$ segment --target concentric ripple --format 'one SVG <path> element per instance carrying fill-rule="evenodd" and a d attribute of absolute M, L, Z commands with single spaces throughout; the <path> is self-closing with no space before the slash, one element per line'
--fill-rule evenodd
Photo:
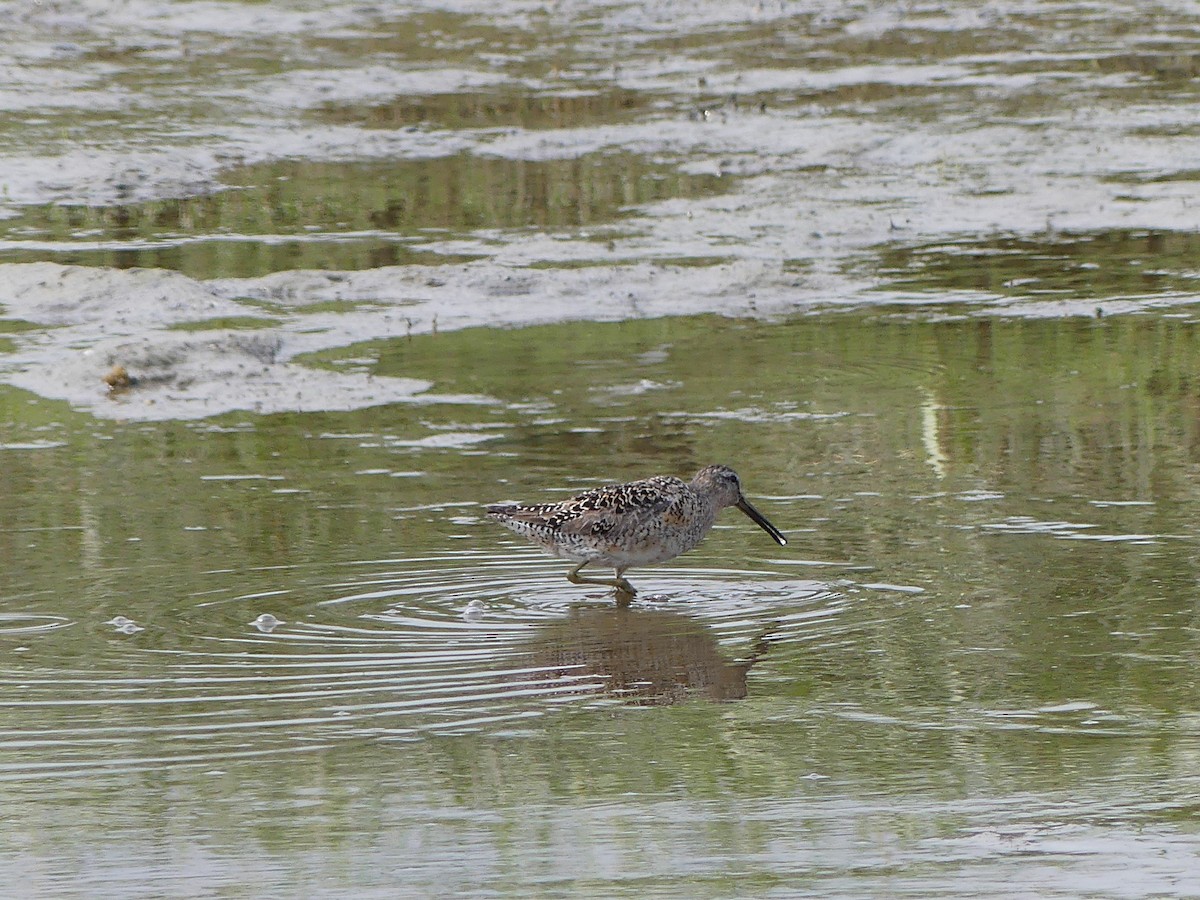
<path fill-rule="evenodd" d="M 66 627 L 73 624 L 72 620 L 64 616 L 22 613 L 0 613 L 0 637 L 6 636 L 29 635 L 39 634 Z"/>
<path fill-rule="evenodd" d="M 305 591 L 307 602 L 287 583 L 222 603 L 199 603 L 187 617 L 187 635 L 139 616 L 139 631 L 113 629 L 109 622 L 63 632 L 85 632 L 76 667 L 40 667 L 34 658 L 18 657 L 3 670 L 0 781 L 52 778 L 180 765 L 214 766 L 236 757 L 321 752 L 349 739 L 415 740 L 426 736 L 467 732 L 520 733 L 524 723 L 562 710 L 618 703 L 663 704 L 694 697 L 722 700 L 744 697 L 754 689 L 746 674 L 781 644 L 836 632 L 845 597 L 823 584 L 765 572 L 673 567 L 639 578 L 642 595 L 632 609 L 616 609 L 609 595 L 567 584 L 561 563 L 515 547 L 502 554 L 462 553 L 416 559 L 363 561 L 345 567 L 343 579 Z M 9 628 L 39 626 L 31 619 L 7 619 Z M 281 580 L 298 576 L 280 569 Z"/>

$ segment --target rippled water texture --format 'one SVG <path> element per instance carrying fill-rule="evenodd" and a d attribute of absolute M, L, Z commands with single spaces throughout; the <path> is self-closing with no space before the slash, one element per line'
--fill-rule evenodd
<path fill-rule="evenodd" d="M 269 861 L 271 884 L 302 891 L 295 855 L 331 895 L 349 881 L 371 892 L 834 894 L 1180 893 L 1196 872 L 1190 820 L 1195 801 L 1195 431 L 1186 412 L 1200 370 L 1191 318 L 926 322 L 885 311 L 761 324 L 700 318 L 499 332 L 481 329 L 350 349 L 384 375 L 398 365 L 447 392 L 476 391 L 494 403 L 164 424 L 104 425 L 63 409 L 8 393 L 4 530 L 0 783 L 14 831 L 32 836 L 6 864 L 46 892 L 83 881 L 105 891 L 168 891 L 179 871 L 232 891 Z M 633 575 L 644 595 L 625 611 L 600 589 L 569 585 L 564 566 L 485 520 L 481 504 L 502 498 L 551 499 L 608 477 L 688 469 L 715 458 L 737 462 L 753 499 L 793 540 L 783 549 L 731 511 L 699 551 Z M 522 341 L 542 348 L 515 373 L 511 360 Z"/>
<path fill-rule="evenodd" d="M 13 896 L 1194 897 L 1200 889 L 1200 708 L 1197 704 L 1200 416 L 1197 23 L 1187 4 L 565 3 L 22 3 L 0 1 L 0 212 L 0 872 Z M 642 592 L 629 610 L 484 516 L 492 501 L 551 501 L 599 484 L 716 463 L 735 465 L 754 504 L 790 537 L 782 548 L 731 509 L 697 551 L 629 575 Z"/>

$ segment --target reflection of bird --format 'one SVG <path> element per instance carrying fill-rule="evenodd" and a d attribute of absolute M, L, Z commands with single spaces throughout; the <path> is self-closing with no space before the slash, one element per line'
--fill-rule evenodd
<path fill-rule="evenodd" d="M 567 617 L 536 629 L 530 636 L 528 658 L 521 661 L 518 674 L 509 676 L 527 686 L 533 681 L 560 693 L 564 688 L 582 693 L 605 692 L 628 702 L 645 705 L 668 705 L 698 696 L 720 701 L 741 699 L 747 696 L 747 672 L 768 652 L 778 621 L 769 622 L 751 641 L 748 655 L 731 662 L 719 650 L 717 634 L 696 620 L 678 614 L 652 610 L 615 610 L 594 608 L 573 608 Z"/>
<path fill-rule="evenodd" d="M 556 556 L 578 563 L 566 576 L 574 584 L 601 584 L 616 587 L 619 604 L 627 604 L 637 592 L 623 576 L 629 568 L 667 561 L 697 546 L 709 531 L 721 509 L 735 505 L 782 546 L 787 539 L 744 497 L 738 475 L 728 466 L 714 465 L 700 469 L 689 483 L 667 475 L 593 489 L 560 502 L 531 505 L 500 504 L 487 507 L 487 515 Z M 584 578 L 579 572 L 590 562 L 615 569 L 615 579 Z"/>

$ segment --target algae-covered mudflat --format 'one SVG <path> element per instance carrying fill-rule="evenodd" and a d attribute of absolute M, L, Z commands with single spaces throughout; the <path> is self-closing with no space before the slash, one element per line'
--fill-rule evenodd
<path fill-rule="evenodd" d="M 10 38 L 0 48 L 0 786 L 5 812 L 0 871 L 18 896 L 1191 897 L 1200 881 L 1197 566 L 1200 512 L 1200 165 L 1200 69 L 1195 12 L 1177 4 L 593 3 L 129 2 L 0 4 Z M 751 500 L 790 537 L 783 549 L 731 511 L 696 552 L 634 574 L 643 596 L 627 611 L 482 515 L 495 500 L 550 501 L 605 482 L 691 472 L 712 461 L 735 465 Z"/>

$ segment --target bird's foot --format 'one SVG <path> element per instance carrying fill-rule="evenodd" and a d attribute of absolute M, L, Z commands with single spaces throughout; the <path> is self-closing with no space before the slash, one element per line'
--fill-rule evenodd
<path fill-rule="evenodd" d="M 629 608 L 636 595 L 636 591 L 626 582 L 629 589 L 627 590 L 621 587 L 617 587 L 615 594 L 615 600 L 617 608 Z"/>

